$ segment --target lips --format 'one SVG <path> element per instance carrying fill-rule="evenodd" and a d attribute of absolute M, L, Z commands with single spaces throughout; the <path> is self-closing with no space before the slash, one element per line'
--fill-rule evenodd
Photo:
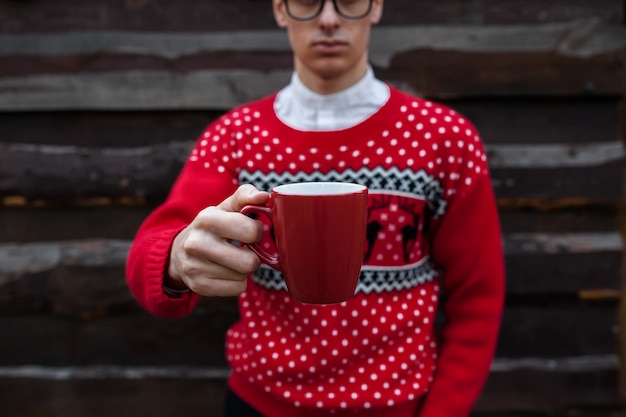
<path fill-rule="evenodd" d="M 322 41 L 317 41 L 313 43 L 313 47 L 317 50 L 322 53 L 335 53 L 339 52 L 347 47 L 347 43 L 342 41 L 336 40 L 320 40 Z"/>

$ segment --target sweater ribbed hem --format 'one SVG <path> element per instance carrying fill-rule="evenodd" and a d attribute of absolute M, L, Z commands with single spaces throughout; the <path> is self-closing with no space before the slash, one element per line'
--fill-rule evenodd
<path fill-rule="evenodd" d="M 245 378 L 233 372 L 228 380 L 228 385 L 232 391 L 236 393 L 240 398 L 265 416 L 268 417 L 322 417 L 335 416 L 339 417 L 348 416 L 379 417 L 415 417 L 417 408 L 418 400 L 396 405 L 392 407 L 378 408 L 374 409 L 354 408 L 343 410 L 313 409 L 311 408 L 297 407 L 290 403 L 277 398 L 270 394 L 261 391 L 255 386 L 246 381 Z"/>

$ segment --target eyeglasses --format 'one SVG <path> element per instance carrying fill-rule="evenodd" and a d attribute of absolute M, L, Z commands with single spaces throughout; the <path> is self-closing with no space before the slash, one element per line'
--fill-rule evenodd
<path fill-rule="evenodd" d="M 311 20 L 320 15 L 327 0 L 283 0 L 286 6 L 287 14 L 293 19 L 302 21 Z M 332 0 L 336 12 L 341 16 L 347 19 L 359 19 L 364 17 L 370 13 L 372 6 L 373 0 Z"/>

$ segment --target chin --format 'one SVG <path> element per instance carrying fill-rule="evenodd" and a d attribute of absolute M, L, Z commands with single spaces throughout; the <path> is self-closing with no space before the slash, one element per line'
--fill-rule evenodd
<path fill-rule="evenodd" d="M 319 65 L 314 68 L 315 72 L 323 79 L 331 79 L 340 77 L 351 71 L 349 70 L 352 68 L 344 63 L 336 62 L 331 61 L 333 60 L 329 60 Z"/>

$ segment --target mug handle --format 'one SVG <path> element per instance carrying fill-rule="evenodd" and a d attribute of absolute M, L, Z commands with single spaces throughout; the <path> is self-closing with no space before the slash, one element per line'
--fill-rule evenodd
<path fill-rule="evenodd" d="M 277 253 L 273 255 L 271 255 L 261 248 L 258 243 L 252 243 L 250 244 L 244 243 L 244 245 L 254 252 L 264 263 L 275 269 L 280 270 L 280 261 Z M 258 214 L 265 215 L 272 222 L 271 213 L 271 208 L 266 206 L 248 205 L 241 209 L 240 213 L 248 216 L 252 214 Z"/>

